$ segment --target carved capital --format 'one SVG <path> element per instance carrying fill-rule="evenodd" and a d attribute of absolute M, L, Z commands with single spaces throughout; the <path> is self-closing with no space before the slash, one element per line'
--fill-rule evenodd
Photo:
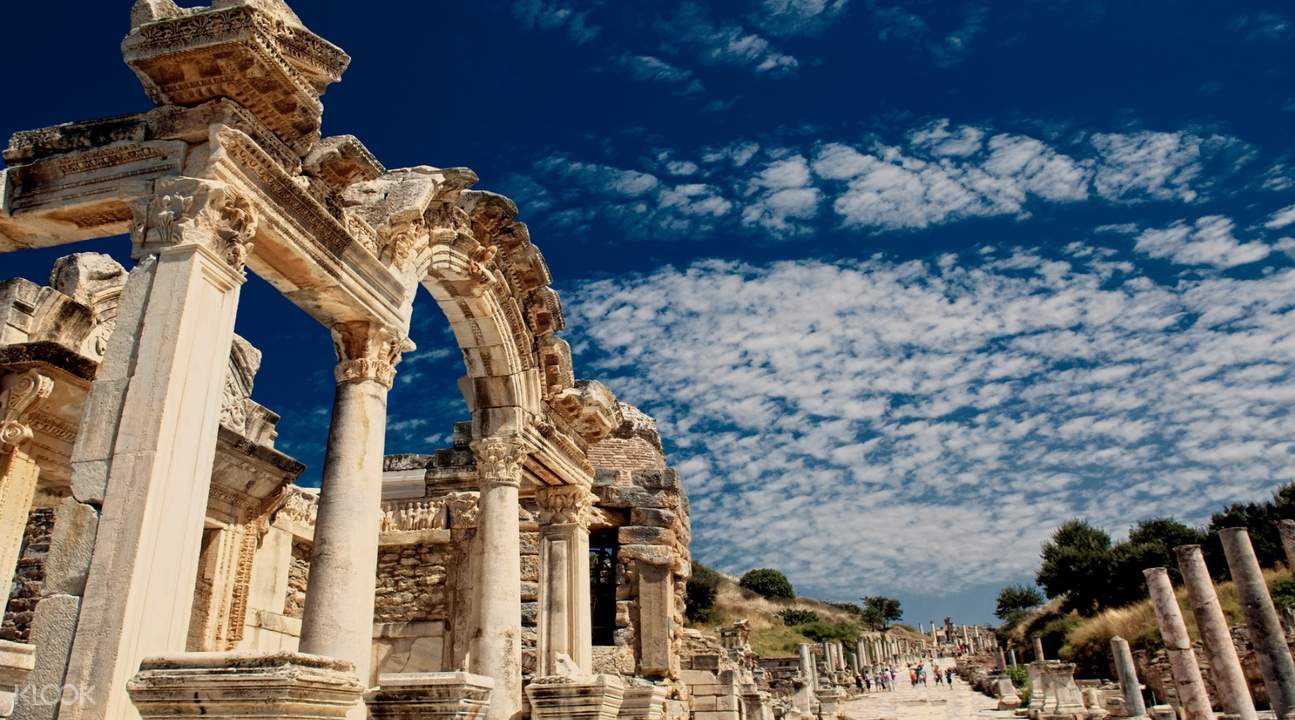
<path fill-rule="evenodd" d="M 53 389 L 53 380 L 33 369 L 20 374 L 13 375 L 6 379 L 0 392 L 0 446 L 16 447 L 33 439 L 33 429 L 26 423 L 28 414 L 40 401 L 49 397 Z"/>
<path fill-rule="evenodd" d="M 520 487 L 523 463 L 530 450 L 529 446 L 520 438 L 510 437 L 490 437 L 472 442 L 471 447 L 475 456 L 479 483 L 482 490 L 504 485 Z"/>
<path fill-rule="evenodd" d="M 183 177 L 174 177 L 157 180 L 153 198 L 132 208 L 134 216 L 133 235 L 137 248 L 143 251 L 180 244 L 201 244 L 222 257 L 231 268 L 241 272 L 252 249 L 257 222 L 251 200 L 226 183 Z"/>
<path fill-rule="evenodd" d="M 412 351 L 415 346 L 407 337 L 388 328 L 367 322 L 349 322 L 336 324 L 331 330 L 338 362 L 335 371 L 335 378 L 338 383 L 369 381 L 377 382 L 389 389 L 394 382 L 395 370 L 403 352 Z"/>
<path fill-rule="evenodd" d="M 592 514 L 593 506 L 597 498 L 590 490 L 580 485 L 563 485 L 538 488 L 535 496 L 540 512 L 539 520 L 542 525 L 552 525 L 575 524 L 588 527 Z"/>

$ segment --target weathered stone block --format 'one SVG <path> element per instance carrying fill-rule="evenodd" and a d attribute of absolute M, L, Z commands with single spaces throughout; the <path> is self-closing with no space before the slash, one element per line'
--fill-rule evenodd
<path fill-rule="evenodd" d="M 444 673 L 414 673 L 384 674 L 379 677 L 379 687 L 364 696 L 372 720 L 477 720 L 484 717 L 489 707 L 490 695 L 495 682 L 489 677 L 461 672 Z"/>
<path fill-rule="evenodd" d="M 594 675 L 585 677 L 553 676 L 535 678 L 526 688 L 534 720 L 614 720 L 617 716 L 622 702 L 624 686 L 620 678 L 612 675 Z"/>
<path fill-rule="evenodd" d="M 60 687 L 63 683 L 65 670 L 75 634 L 80 608 L 80 598 L 69 595 L 53 595 L 42 598 L 37 605 L 31 628 L 31 641 L 37 647 L 33 669 L 28 681 L 34 687 Z M 58 714 L 59 704 L 46 702 L 40 693 L 25 693 L 19 696 L 14 712 L 15 720 L 53 720 Z"/>
<path fill-rule="evenodd" d="M 618 540 L 623 545 L 631 545 L 636 544 L 673 546 L 677 543 L 674 531 L 661 527 L 636 526 L 624 526 L 618 530 Z"/>
<path fill-rule="evenodd" d="M 678 517 L 673 511 L 655 508 L 632 508 L 630 518 L 630 525 L 669 528 L 674 525 Z"/>

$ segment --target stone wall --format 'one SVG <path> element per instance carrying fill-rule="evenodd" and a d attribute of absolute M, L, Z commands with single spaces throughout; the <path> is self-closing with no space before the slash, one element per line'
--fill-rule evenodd
<path fill-rule="evenodd" d="M 380 550 L 377 572 L 374 623 L 406 622 L 447 619 L 448 609 L 446 581 L 449 550 L 446 544 L 419 543 L 399 546 L 383 546 Z"/>
<path fill-rule="evenodd" d="M 54 523 L 54 510 L 50 508 L 35 508 L 30 512 L 24 535 L 22 552 L 19 559 L 0 631 L 0 639 L 18 642 L 28 642 L 31 621 L 44 579 L 44 564 Z"/>
<path fill-rule="evenodd" d="M 301 619 L 304 608 L 311 555 L 311 544 L 294 540 L 288 577 L 288 583 L 283 614 L 289 617 Z"/>

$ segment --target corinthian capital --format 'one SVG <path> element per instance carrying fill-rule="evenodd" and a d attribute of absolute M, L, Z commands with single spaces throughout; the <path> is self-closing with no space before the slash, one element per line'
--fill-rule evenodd
<path fill-rule="evenodd" d="M 588 526 L 596 496 L 582 485 L 546 486 L 538 489 L 535 496 L 540 512 L 539 522 L 543 525 L 577 524 L 583 526 Z"/>
<path fill-rule="evenodd" d="M 15 447 L 32 439 L 33 431 L 26 421 L 28 412 L 42 400 L 49 397 L 53 388 L 53 380 L 35 370 L 29 370 L 24 373 L 13 375 L 6 379 L 0 392 L 0 446 Z"/>
<path fill-rule="evenodd" d="M 523 463 L 530 449 L 522 439 L 513 437 L 489 437 L 472 443 L 471 447 L 475 456 L 479 483 L 482 489 L 503 485 L 518 487 L 521 480 Z"/>
<path fill-rule="evenodd" d="M 152 199 L 133 208 L 135 219 L 133 232 L 137 253 L 141 254 L 165 247 L 182 244 L 202 245 L 224 259 L 232 269 L 241 272 L 252 249 L 257 222 L 251 201 L 227 183 L 183 177 L 158 179 Z"/>
<path fill-rule="evenodd" d="M 338 383 L 370 381 L 378 382 L 389 389 L 394 382 L 395 368 L 403 353 L 414 349 L 413 343 L 402 334 L 377 324 L 359 321 L 339 323 L 331 329 L 338 363 L 335 369 L 335 378 Z"/>

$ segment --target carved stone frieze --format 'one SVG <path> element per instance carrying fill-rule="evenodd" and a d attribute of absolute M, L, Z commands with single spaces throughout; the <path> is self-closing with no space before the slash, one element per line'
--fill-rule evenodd
<path fill-rule="evenodd" d="M 414 350 L 414 345 L 408 338 L 389 329 L 370 323 L 358 322 L 338 323 L 331 330 L 338 362 L 335 371 L 335 378 L 338 383 L 368 381 L 376 381 L 389 389 L 393 384 L 397 365 L 403 352 Z"/>
<path fill-rule="evenodd" d="M 519 438 L 509 437 L 490 437 L 472 442 L 471 447 L 476 458 L 479 484 L 483 489 L 503 485 L 519 486 L 522 477 L 524 460 L 531 450 L 528 444 Z"/>
<path fill-rule="evenodd" d="M 619 405 L 613 393 L 604 385 L 596 381 L 581 380 L 577 382 L 574 387 L 568 388 L 556 394 L 550 401 L 551 406 L 566 420 L 568 424 L 588 442 L 593 443 L 606 437 L 619 427 L 622 421 L 622 417 Z"/>
<path fill-rule="evenodd" d="M 387 501 L 382 504 L 381 532 L 397 532 L 446 529 L 446 498 L 441 498 L 418 498 Z"/>
<path fill-rule="evenodd" d="M 53 391 L 54 384 L 52 379 L 35 370 L 28 371 L 5 378 L 0 395 L 0 446 L 16 447 L 32 440 L 34 436 L 33 429 L 29 423 L 29 413 L 43 400 L 49 397 Z"/>

